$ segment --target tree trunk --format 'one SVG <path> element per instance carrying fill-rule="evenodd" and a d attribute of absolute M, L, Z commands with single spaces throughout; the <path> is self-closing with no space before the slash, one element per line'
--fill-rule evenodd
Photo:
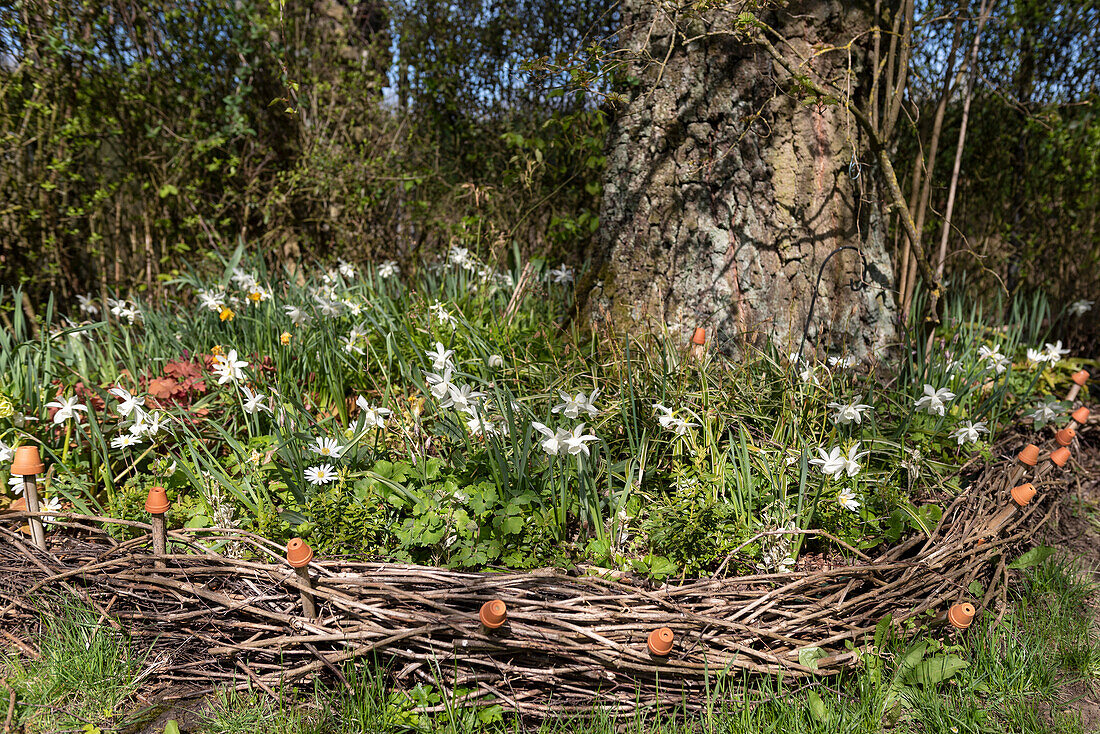
<path fill-rule="evenodd" d="M 720 346 L 744 336 L 756 344 L 771 336 L 783 347 L 798 348 L 820 266 L 834 249 L 846 245 L 859 246 L 866 260 L 869 287 L 857 292 L 848 287 L 862 275 L 859 255 L 848 250 L 828 260 L 809 331 L 810 341 L 862 356 L 894 340 L 895 331 L 892 271 L 885 248 L 886 218 L 873 157 L 843 105 L 809 98 L 765 52 L 734 34 L 737 10 L 673 18 L 650 0 L 626 0 L 623 4 L 625 45 L 634 53 L 631 75 L 642 81 L 611 127 L 597 264 L 581 291 L 582 306 L 592 319 L 644 325 L 658 331 L 663 324 L 686 336 L 702 325 Z M 851 90 L 852 102 L 861 107 L 869 96 L 871 69 L 863 62 L 871 44 L 872 14 L 852 3 L 819 0 L 793 3 L 759 17 L 788 40 L 776 46 L 799 52 L 791 63 Z M 812 55 L 851 42 L 851 49 Z"/>

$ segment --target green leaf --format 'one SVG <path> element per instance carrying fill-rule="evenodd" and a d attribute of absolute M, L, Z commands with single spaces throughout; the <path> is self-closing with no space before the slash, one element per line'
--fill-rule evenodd
<path fill-rule="evenodd" d="M 172 196 L 178 195 L 179 192 L 178 188 L 171 184 L 165 184 L 158 190 L 158 194 L 160 198 L 164 198 L 171 195 Z"/>
<path fill-rule="evenodd" d="M 819 722 L 825 724 L 829 722 L 829 713 L 824 702 L 816 691 L 811 690 L 807 696 L 810 712 L 813 718 Z"/>
<path fill-rule="evenodd" d="M 984 593 L 984 588 L 982 584 L 976 580 L 969 583 L 968 589 L 971 595 L 975 597 L 982 597 Z"/>
<path fill-rule="evenodd" d="M 180 734 L 180 730 L 178 724 L 174 719 L 169 719 L 165 725 L 164 734 Z"/>
<path fill-rule="evenodd" d="M 876 648 L 881 648 L 886 642 L 892 622 L 892 614 L 887 614 L 876 624 L 874 636 L 874 644 Z"/>
<path fill-rule="evenodd" d="M 815 671 L 819 669 L 817 661 L 827 656 L 827 654 L 822 648 L 813 646 L 800 649 L 798 653 L 798 659 L 800 664 Z"/>
<path fill-rule="evenodd" d="M 1028 568 L 1041 564 L 1054 553 L 1054 548 L 1045 546 L 1038 546 L 1026 552 L 1007 566 L 1008 569 L 1017 570 Z"/>
<path fill-rule="evenodd" d="M 950 678 L 958 672 L 968 667 L 970 663 L 955 655 L 937 655 L 923 660 L 911 670 L 906 679 L 909 683 L 918 684 L 924 687 L 930 687 Z"/>

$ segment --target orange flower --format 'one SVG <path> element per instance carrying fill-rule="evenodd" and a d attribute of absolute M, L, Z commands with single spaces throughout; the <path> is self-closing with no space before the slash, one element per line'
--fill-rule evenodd
<path fill-rule="evenodd" d="M 211 350 L 211 354 L 215 356 L 219 356 L 223 354 L 223 348 L 219 345 L 214 345 Z"/>
<path fill-rule="evenodd" d="M 220 311 L 219 317 L 221 321 L 231 321 L 234 317 L 234 313 L 229 307 L 225 307 Z"/>
<path fill-rule="evenodd" d="M 280 336 L 280 341 L 282 345 L 289 345 L 292 336 L 290 332 L 284 331 Z"/>

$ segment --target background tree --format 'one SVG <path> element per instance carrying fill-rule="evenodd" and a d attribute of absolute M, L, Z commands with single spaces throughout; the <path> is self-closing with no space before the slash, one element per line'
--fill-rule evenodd
<path fill-rule="evenodd" d="M 589 287 L 587 309 L 595 318 L 667 324 L 686 332 L 697 325 L 709 327 L 720 342 L 745 333 L 751 337 L 778 336 L 797 348 L 819 269 L 834 249 L 849 245 L 862 251 L 866 272 L 857 253 L 846 251 L 828 261 L 809 336 L 833 339 L 860 355 L 889 343 L 894 335 L 893 269 L 886 252 L 887 206 L 896 204 L 897 184 L 883 151 L 895 123 L 905 76 L 907 28 L 889 35 L 873 32 L 877 20 L 886 28 L 907 23 L 906 7 L 875 10 L 862 4 L 823 1 L 786 3 L 778 8 L 748 13 L 748 3 L 732 8 L 674 11 L 657 2 L 630 0 L 623 5 L 622 45 L 630 52 L 631 97 L 611 128 L 598 264 Z M 869 287 L 854 291 L 849 285 L 866 277 Z"/>

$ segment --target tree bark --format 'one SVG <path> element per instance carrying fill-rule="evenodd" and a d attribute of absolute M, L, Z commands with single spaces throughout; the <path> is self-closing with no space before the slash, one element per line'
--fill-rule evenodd
<path fill-rule="evenodd" d="M 633 56 L 631 75 L 641 83 L 611 127 L 597 264 L 581 290 L 582 307 L 593 320 L 671 329 L 687 337 L 696 326 L 704 326 L 720 346 L 745 337 L 757 344 L 770 337 L 784 347 L 798 347 L 820 266 L 835 248 L 850 244 L 862 249 L 870 286 L 858 292 L 849 287 L 863 275 L 859 256 L 847 250 L 828 261 L 808 334 L 811 341 L 862 356 L 889 343 L 896 337 L 891 265 L 885 247 L 886 217 L 878 175 L 882 158 L 869 150 L 860 127 L 845 105 L 817 97 L 784 66 L 806 71 L 850 92 L 849 103 L 860 107 L 871 95 L 871 12 L 861 5 L 829 0 L 794 2 L 759 17 L 787 40 L 777 45 L 798 55 L 782 66 L 738 29 L 738 9 L 672 16 L 651 0 L 627 0 L 623 3 L 624 39 Z"/>

